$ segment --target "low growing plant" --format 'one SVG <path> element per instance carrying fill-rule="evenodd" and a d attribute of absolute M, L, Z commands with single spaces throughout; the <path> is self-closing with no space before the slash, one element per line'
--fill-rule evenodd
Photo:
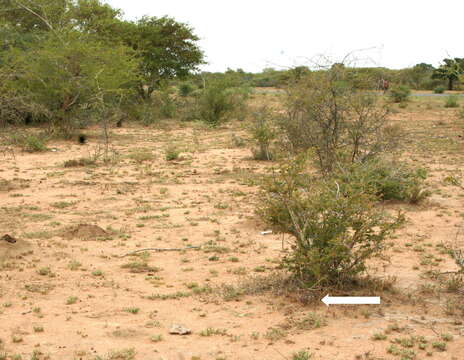
<path fill-rule="evenodd" d="M 359 188 L 360 191 L 364 191 L 372 194 L 381 200 L 398 200 L 416 204 L 422 201 L 430 195 L 430 191 L 426 189 L 424 182 L 427 176 L 425 169 L 414 169 L 407 165 L 398 161 L 388 161 L 380 158 L 376 158 L 362 163 L 355 164 L 346 169 L 340 169 L 336 175 L 341 183 L 348 183 Z"/>
<path fill-rule="evenodd" d="M 394 87 L 390 90 L 389 95 L 390 99 L 395 103 L 403 103 L 409 100 L 410 94 L 411 96 L 411 91 L 409 87 L 404 85 L 400 85 L 395 87 Z"/>
<path fill-rule="evenodd" d="M 272 146 L 277 137 L 277 131 L 271 110 L 265 107 L 264 107 L 255 112 L 248 128 L 255 145 L 252 149 L 253 157 L 256 160 L 273 160 L 274 155 L 271 149 Z"/>
<path fill-rule="evenodd" d="M 456 95 L 450 95 L 446 98 L 445 107 L 446 108 L 455 108 L 459 107 L 458 98 Z"/>

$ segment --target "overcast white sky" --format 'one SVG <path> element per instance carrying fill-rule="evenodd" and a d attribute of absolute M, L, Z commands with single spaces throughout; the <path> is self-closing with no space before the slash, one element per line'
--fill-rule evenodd
<path fill-rule="evenodd" d="M 167 15 L 192 26 L 201 39 L 199 44 L 204 51 L 208 62 L 202 69 L 209 71 L 224 71 L 229 67 L 233 69 L 242 68 L 246 71 L 257 72 L 266 67 L 289 67 L 297 65 L 312 65 L 309 60 L 320 54 L 328 56 L 334 61 L 340 61 L 349 52 L 359 49 L 371 49 L 356 53 L 359 66 L 384 66 L 392 68 L 403 68 L 422 62 L 430 63 L 436 66 L 445 57 L 464 57 L 464 0 L 280 0 L 196 0 L 106 0 L 110 5 L 123 10 L 126 19 L 135 19 L 145 15 L 161 17 Z"/>

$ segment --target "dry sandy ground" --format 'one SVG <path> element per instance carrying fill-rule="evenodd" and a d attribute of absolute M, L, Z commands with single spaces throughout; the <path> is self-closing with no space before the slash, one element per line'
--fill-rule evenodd
<path fill-rule="evenodd" d="M 66 168 L 64 161 L 88 156 L 95 151 L 98 140 L 94 135 L 85 146 L 62 141 L 49 144 L 55 151 L 36 154 L 16 152 L 15 159 L 7 154 L 0 159 L 0 235 L 11 234 L 19 240 L 15 243 L 0 242 L 0 359 L 58 359 L 284 359 L 307 359 L 299 350 L 312 354 L 311 359 L 463 359 L 464 341 L 464 294 L 446 289 L 426 274 L 430 269 L 442 272 L 456 270 L 456 265 L 440 245 L 454 240 L 463 220 L 464 190 L 443 181 L 447 177 L 461 178 L 464 144 L 458 134 L 464 133 L 453 110 L 427 109 L 421 104 L 397 113 L 392 116 L 409 130 L 408 151 L 411 161 L 429 168 L 432 197 L 420 206 L 388 204 L 389 210 L 404 209 L 409 222 L 394 238 L 389 262 L 372 264 L 371 274 L 379 278 L 396 277 L 395 291 L 384 291 L 381 306 L 326 306 L 318 301 L 306 305 L 295 297 L 279 296 L 258 290 L 264 280 L 255 281 L 246 294 L 239 294 L 240 282 L 249 277 L 270 277 L 283 253 L 281 235 L 260 235 L 264 229 L 254 214 L 258 189 L 254 181 L 271 165 L 250 160 L 249 148 L 233 146 L 232 135 L 243 136 L 237 124 L 213 131 L 196 126 L 157 129 L 134 127 L 113 130 L 112 143 L 118 161 L 105 165 Z M 120 257 L 128 252 L 144 248 L 183 248 L 190 246 L 203 246 L 185 251 L 143 252 L 132 256 Z M 182 148 L 181 159 L 165 161 L 165 149 L 170 143 Z M 168 333 L 174 323 L 191 329 L 191 335 L 177 335 Z M 95 228 L 75 227 L 80 224 L 96 224 L 105 232 L 95 233 Z"/>

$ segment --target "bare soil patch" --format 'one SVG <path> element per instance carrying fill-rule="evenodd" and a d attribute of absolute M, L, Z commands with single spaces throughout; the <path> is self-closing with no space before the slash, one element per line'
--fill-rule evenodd
<path fill-rule="evenodd" d="M 28 187 L 16 186 L 0 192 L 0 233 L 15 236 L 17 243 L 0 241 L 0 355 L 10 359 L 75 359 L 184 359 L 188 360 L 251 359 L 300 359 L 293 354 L 311 353 L 313 359 L 335 360 L 360 359 L 461 359 L 464 346 L 464 300 L 456 282 L 439 273 L 458 270 L 456 263 L 444 246 L 455 240 L 464 218 L 464 189 L 457 185 L 463 178 L 464 150 L 463 125 L 455 110 L 446 109 L 435 99 L 421 98 L 394 112 L 392 119 L 407 128 L 408 138 L 403 156 L 416 165 L 425 167 L 429 175 L 428 184 L 433 193 L 426 203 L 416 206 L 394 203 L 382 205 L 389 211 L 404 211 L 408 223 L 392 240 L 386 257 L 370 264 L 369 275 L 389 283 L 394 277 L 393 287 L 356 291 L 356 295 L 382 296 L 381 306 L 326 306 L 320 302 L 309 301 L 305 293 L 287 296 L 279 277 L 279 262 L 289 247 L 288 238 L 277 234 L 261 234 L 266 230 L 255 215 L 259 178 L 270 172 L 274 163 L 253 161 L 248 147 L 233 147 L 232 134 L 247 139 L 241 123 L 232 123 L 217 129 L 211 129 L 195 124 L 171 124 L 166 128 L 131 127 L 114 129 L 110 138 L 116 154 L 113 163 L 65 168 L 67 160 L 87 158 L 98 144 L 98 129 L 89 129 L 89 142 L 84 145 L 58 141 L 49 145 L 58 151 L 37 154 L 19 153 L 14 157 L 2 157 L 2 178 L 10 184 L 21 184 L 15 178 L 29 179 Z M 123 254 L 145 248 L 184 248 L 199 247 L 183 251 L 141 252 L 122 258 Z M 165 160 L 165 149 L 173 144 L 182 151 L 181 159 L 174 162 Z M 189 335 L 169 334 L 174 325 L 189 329 Z M 255 100 L 277 102 L 277 95 L 265 94 Z"/>

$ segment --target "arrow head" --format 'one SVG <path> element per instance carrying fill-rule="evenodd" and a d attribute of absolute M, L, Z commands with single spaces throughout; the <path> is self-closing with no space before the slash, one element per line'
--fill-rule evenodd
<path fill-rule="evenodd" d="M 328 293 L 321 301 L 322 301 L 328 308 L 330 304 L 329 297 L 330 297 Z"/>

